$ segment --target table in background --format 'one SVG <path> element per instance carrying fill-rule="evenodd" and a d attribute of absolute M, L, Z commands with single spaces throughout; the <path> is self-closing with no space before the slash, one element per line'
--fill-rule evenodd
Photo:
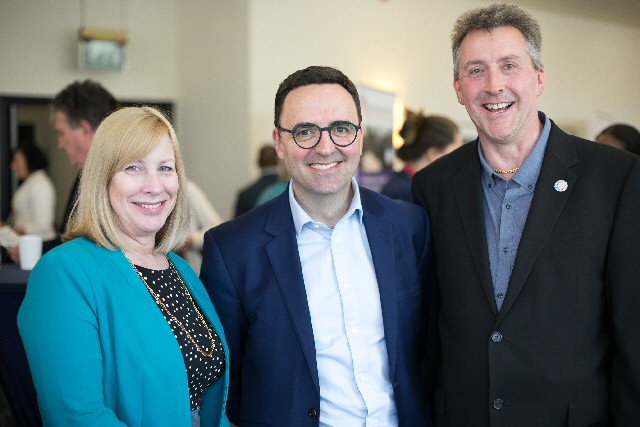
<path fill-rule="evenodd" d="M 23 345 L 17 326 L 17 316 L 19 308 L 25 295 L 26 286 L 30 271 L 24 271 L 13 265 L 2 265 L 0 269 L 0 381 L 4 387 L 12 414 L 15 426 L 20 427 L 43 426 L 37 404 L 36 394 Z"/>

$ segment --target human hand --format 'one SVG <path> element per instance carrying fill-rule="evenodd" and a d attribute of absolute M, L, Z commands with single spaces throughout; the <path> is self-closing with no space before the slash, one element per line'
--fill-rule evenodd
<path fill-rule="evenodd" d="M 20 257 L 19 246 L 17 243 L 16 245 L 12 247 L 7 249 L 7 253 L 12 262 L 19 265 L 20 263 Z"/>

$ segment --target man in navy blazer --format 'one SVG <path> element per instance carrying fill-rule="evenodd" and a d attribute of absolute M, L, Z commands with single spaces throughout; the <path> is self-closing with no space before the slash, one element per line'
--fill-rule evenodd
<path fill-rule="evenodd" d="M 362 151 L 361 112 L 357 89 L 341 71 L 328 67 L 311 67 L 295 72 L 281 83 L 275 98 L 274 145 L 292 178 L 286 192 L 236 219 L 206 232 L 201 277 L 219 313 L 230 348 L 230 384 L 227 412 L 231 422 L 239 426 L 325 426 L 333 425 L 418 426 L 430 425 L 420 367 L 426 350 L 423 323 L 430 249 L 430 231 L 426 213 L 413 204 L 392 200 L 357 185 L 354 177 Z"/>
<path fill-rule="evenodd" d="M 428 373 L 434 418 L 436 426 L 536 426 L 555 427 L 578 426 L 636 426 L 640 424 L 640 226 L 640 157 L 567 134 L 537 108 L 537 99 L 544 89 L 545 76 L 541 61 L 541 31 L 532 15 L 515 5 L 495 4 L 467 11 L 456 22 L 453 33 L 454 87 L 460 103 L 464 105 L 478 132 L 478 139 L 428 166 L 413 177 L 414 199 L 428 210 L 432 222 L 435 258 L 430 315 Z"/>

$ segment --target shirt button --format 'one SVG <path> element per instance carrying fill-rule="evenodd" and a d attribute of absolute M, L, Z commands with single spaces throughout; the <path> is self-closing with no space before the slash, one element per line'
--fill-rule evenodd
<path fill-rule="evenodd" d="M 511 204 L 506 204 L 506 209 L 510 209 L 511 208 Z"/>
<path fill-rule="evenodd" d="M 509 252 L 509 248 L 507 247 L 503 247 L 503 251 L 504 253 L 508 253 Z"/>
<path fill-rule="evenodd" d="M 533 185 L 532 184 L 528 184 L 527 187 L 528 189 L 532 189 L 533 187 Z"/>
<path fill-rule="evenodd" d="M 315 419 L 318 417 L 318 413 L 317 409 L 313 408 L 311 408 L 308 410 L 308 414 L 309 418 L 314 419 Z"/>
<path fill-rule="evenodd" d="M 504 296 L 504 294 L 502 293 L 498 293 L 497 296 L 498 299 L 502 299 Z"/>
<path fill-rule="evenodd" d="M 503 405 L 503 400 L 501 399 L 495 399 L 493 402 L 493 407 L 497 410 L 498 410 L 502 409 Z"/>
<path fill-rule="evenodd" d="M 488 187 L 491 188 L 492 186 L 491 182 L 490 184 L 489 182 Z"/>
<path fill-rule="evenodd" d="M 497 332 L 493 332 L 491 336 L 491 340 L 495 343 L 497 343 L 501 341 L 502 340 L 502 336 L 501 333 Z"/>

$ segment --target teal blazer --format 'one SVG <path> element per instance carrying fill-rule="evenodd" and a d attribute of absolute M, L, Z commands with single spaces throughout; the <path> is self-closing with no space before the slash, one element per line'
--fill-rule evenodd
<path fill-rule="evenodd" d="M 31 273 L 25 298 L 18 315 L 18 325 L 27 355 L 37 393 L 44 426 L 118 426 L 191 427 L 191 418 L 189 394 L 186 370 L 180 348 L 169 325 L 141 280 L 121 251 L 114 251 L 99 247 L 93 242 L 84 238 L 78 238 L 47 253 L 39 262 Z M 208 295 L 198 277 L 185 260 L 172 253 L 168 255 L 203 313 L 219 335 L 225 349 L 227 364 L 224 375 L 205 391 L 203 407 L 200 412 L 202 426 L 229 426 L 224 411 L 228 387 L 229 357 L 222 327 Z"/>

